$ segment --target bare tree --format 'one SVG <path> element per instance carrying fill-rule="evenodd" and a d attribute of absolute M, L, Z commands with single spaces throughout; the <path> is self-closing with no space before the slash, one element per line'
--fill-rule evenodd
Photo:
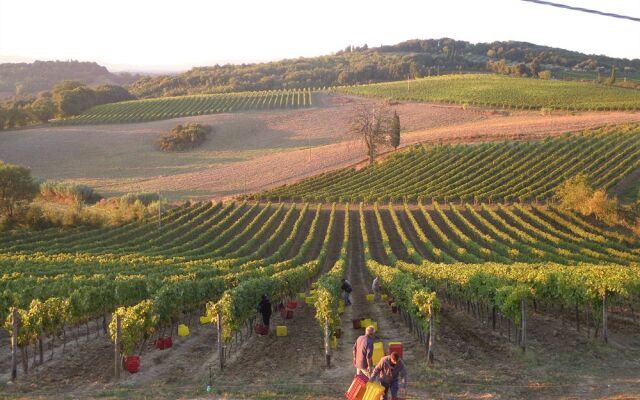
<path fill-rule="evenodd" d="M 367 104 L 358 107 L 351 124 L 350 133 L 360 138 L 366 146 L 370 164 L 373 164 L 378 151 L 378 147 L 387 143 L 392 132 L 392 125 L 393 115 L 388 106 L 377 104 L 373 105 Z"/>

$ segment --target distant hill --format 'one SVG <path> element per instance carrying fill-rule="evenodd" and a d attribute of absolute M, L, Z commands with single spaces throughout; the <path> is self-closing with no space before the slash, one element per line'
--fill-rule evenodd
<path fill-rule="evenodd" d="M 640 74 L 640 58 L 632 60 L 585 54 L 573 51 L 523 42 L 507 41 L 477 44 L 446 38 L 441 39 L 411 40 L 396 44 L 374 48 L 350 46 L 333 54 L 319 57 L 290 59 L 265 63 L 234 65 L 220 65 L 194 68 L 182 74 L 145 77 L 133 83 L 129 88 L 130 92 L 138 97 L 157 97 L 205 93 L 333 86 L 403 80 L 409 77 L 420 77 L 460 71 L 486 72 L 488 60 L 494 62 L 504 59 L 506 63 L 532 65 L 541 70 L 549 70 L 561 77 L 572 77 L 582 79 L 594 79 L 598 73 L 608 74 L 614 65 L 620 78 L 627 74 L 637 79 Z"/>
<path fill-rule="evenodd" d="M 74 80 L 92 86 L 106 84 L 126 85 L 140 78 L 140 75 L 133 75 L 128 73 L 114 74 L 108 71 L 105 67 L 93 62 L 65 61 L 36 61 L 32 63 L 6 63 L 0 64 L 0 97 L 8 97 L 16 95 L 25 95 L 36 94 L 41 91 L 49 91 L 59 82 L 63 80 Z"/>

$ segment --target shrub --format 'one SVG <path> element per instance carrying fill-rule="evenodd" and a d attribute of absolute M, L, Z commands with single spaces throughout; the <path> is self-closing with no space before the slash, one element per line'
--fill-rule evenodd
<path fill-rule="evenodd" d="M 551 78 L 551 71 L 549 70 L 543 70 L 545 71 L 541 71 L 538 73 L 538 77 L 541 79 L 548 80 Z"/>
<path fill-rule="evenodd" d="M 159 149 L 166 152 L 175 151 L 184 151 L 193 149 L 199 147 L 205 141 L 207 137 L 212 131 L 211 126 L 194 123 L 185 126 L 181 125 L 177 125 L 169 134 L 162 136 L 159 142 Z"/>
<path fill-rule="evenodd" d="M 85 185 L 64 183 L 48 181 L 40 184 L 40 194 L 44 199 L 69 203 L 77 203 L 92 204 L 98 202 L 102 197 L 90 187 Z"/>
<path fill-rule="evenodd" d="M 51 222 L 47 219 L 41 207 L 33 204 L 28 208 L 25 218 L 25 221 L 28 227 L 34 229 L 43 229 L 51 226 Z"/>

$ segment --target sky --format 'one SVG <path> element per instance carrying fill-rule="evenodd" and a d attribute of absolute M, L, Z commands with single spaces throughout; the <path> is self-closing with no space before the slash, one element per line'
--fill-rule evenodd
<path fill-rule="evenodd" d="M 327 0 L 317 1 L 283 0 L 101 0 L 0 0 L 0 62 L 39 60 L 66 60 L 95 61 L 113 70 L 185 70 L 194 66 L 263 61 L 329 54 L 351 45 L 367 44 L 371 47 L 408 40 L 448 37 L 475 43 L 502 40 L 514 40 L 615 57 L 640 58 L 640 22 L 595 15 L 516 0 L 384 0 Z M 551 0 L 560 3 L 640 18 L 640 0 Z"/>

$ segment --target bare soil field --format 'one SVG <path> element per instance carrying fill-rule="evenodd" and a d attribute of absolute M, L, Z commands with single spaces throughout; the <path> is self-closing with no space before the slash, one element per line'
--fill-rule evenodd
<path fill-rule="evenodd" d="M 265 189 L 322 172 L 358 163 L 365 157 L 361 144 L 348 135 L 350 118 L 359 104 L 369 104 L 371 100 L 335 94 L 317 94 L 314 99 L 315 107 L 308 109 L 237 113 L 181 118 L 146 123 L 71 127 L 40 127 L 0 133 L 0 160 L 29 166 L 35 175 L 45 179 L 62 180 L 87 184 L 106 194 L 118 194 L 131 191 L 160 191 L 172 198 L 219 198 Z M 403 128 L 402 147 L 424 141 L 463 142 L 539 137 L 621 122 L 640 121 L 640 113 L 615 112 L 541 115 L 536 112 L 503 112 L 490 109 L 419 103 L 401 103 L 393 106 L 401 117 Z M 192 152 L 164 153 L 156 149 L 157 139 L 177 124 L 190 122 L 210 123 L 216 130 L 202 147 Z"/>

